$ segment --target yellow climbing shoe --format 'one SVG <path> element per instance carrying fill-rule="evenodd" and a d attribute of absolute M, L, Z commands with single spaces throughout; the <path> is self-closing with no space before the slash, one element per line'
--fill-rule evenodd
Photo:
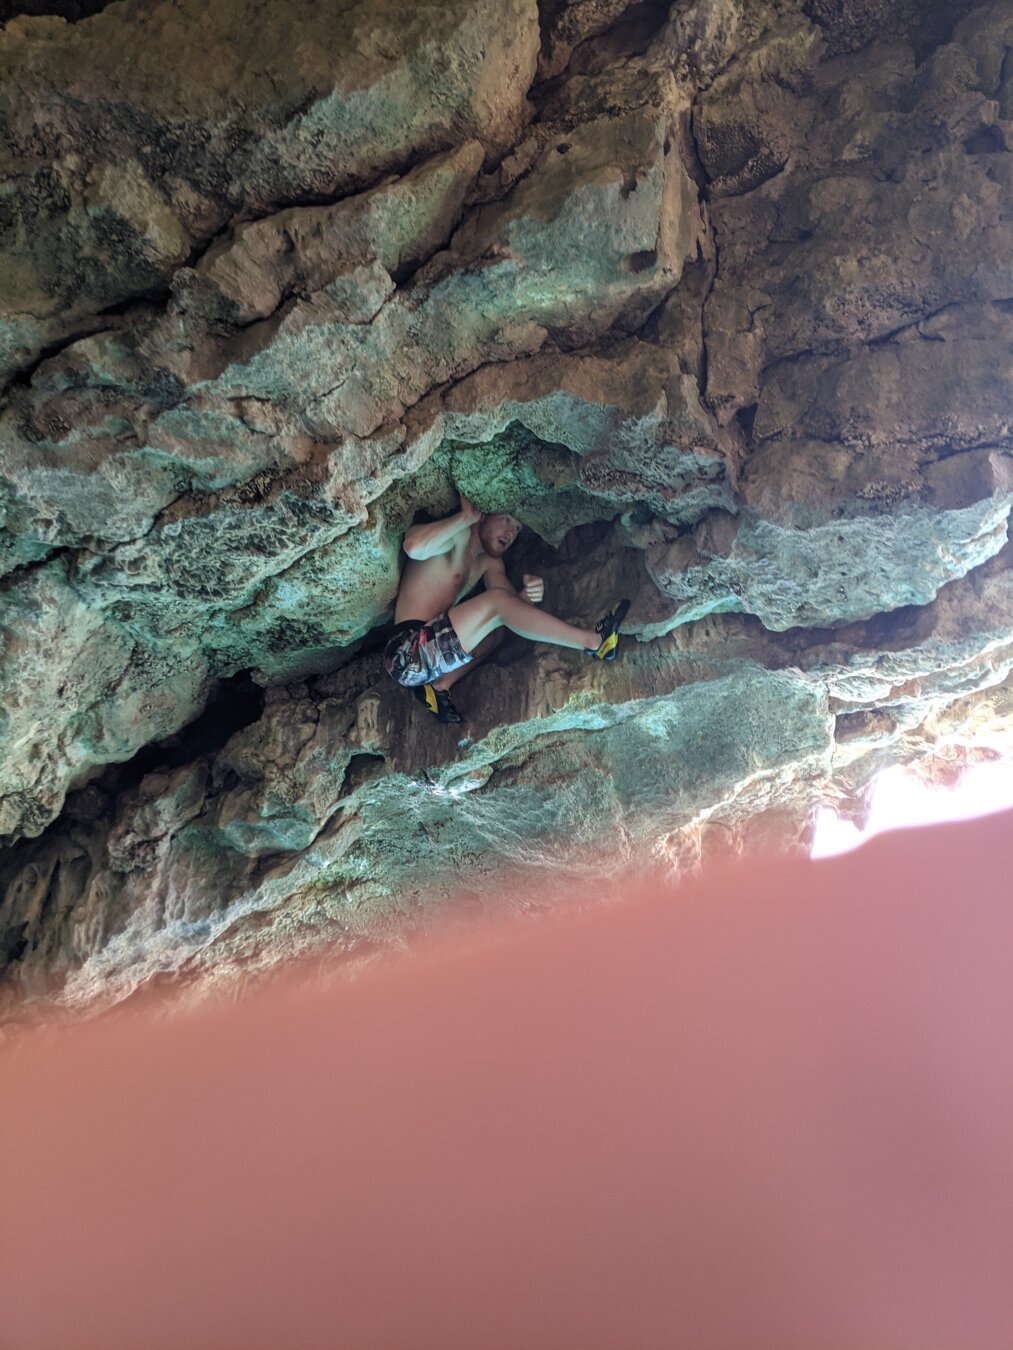
<path fill-rule="evenodd" d="M 586 648 L 584 652 L 594 658 L 605 661 L 614 661 L 616 658 L 620 627 L 630 607 L 630 599 L 622 599 L 614 610 L 604 616 L 595 626 L 595 631 L 601 635 L 601 641 L 597 649 Z"/>
<path fill-rule="evenodd" d="M 420 686 L 415 686 L 412 691 L 415 698 L 426 707 L 429 712 L 434 715 L 439 722 L 447 724 L 463 723 L 464 719 L 451 700 L 448 691 L 435 689 L 431 684 L 427 683 Z"/>

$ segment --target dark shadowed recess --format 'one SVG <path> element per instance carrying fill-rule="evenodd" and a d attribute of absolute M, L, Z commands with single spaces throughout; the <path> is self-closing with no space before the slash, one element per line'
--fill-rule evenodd
<path fill-rule="evenodd" d="M 904 38 L 911 43 L 919 63 L 951 38 L 956 25 L 975 7 L 977 0 L 802 0 L 801 7 L 804 13 L 824 30 L 830 56 L 858 50 L 876 39 Z"/>
<path fill-rule="evenodd" d="M 265 690 L 255 683 L 248 672 L 242 672 L 220 682 L 201 714 L 178 732 L 144 747 L 130 760 L 110 767 L 110 771 L 119 774 L 115 784 L 118 790 L 138 782 L 146 774 L 156 769 L 173 768 L 212 754 L 221 749 L 235 732 L 259 720 L 264 708 Z"/>
<path fill-rule="evenodd" d="M 0 0 L 0 25 L 19 15 L 61 17 L 70 22 L 75 22 L 99 12 L 113 0 Z"/>
<path fill-rule="evenodd" d="M 128 761 L 105 766 L 82 787 L 68 792 L 62 812 L 36 838 L 19 840 L 6 848 L 0 848 L 0 898 L 12 878 L 54 837 L 96 820 L 110 822 L 115 814 L 115 797 L 135 785 L 147 774 L 157 769 L 169 769 L 214 755 L 236 731 L 257 721 L 263 713 L 266 691 L 254 682 L 247 671 L 220 682 L 202 713 L 179 731 L 144 747 Z M 4 962 L 16 959 L 19 953 L 0 933 L 0 969 Z"/>

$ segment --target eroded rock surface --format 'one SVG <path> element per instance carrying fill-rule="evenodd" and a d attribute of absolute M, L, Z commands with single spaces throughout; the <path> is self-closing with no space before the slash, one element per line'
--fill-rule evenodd
<path fill-rule="evenodd" d="M 18 13 L 0 29 L 4 125 L 0 323 L 0 632 L 0 876 L 5 1008 L 103 1006 L 158 978 L 204 986 L 326 947 L 362 959 L 425 928 L 453 897 L 482 902 L 482 876 L 509 864 L 525 877 L 518 908 L 550 904 L 552 872 L 664 857 L 677 870 L 747 847 L 805 847 L 820 802 L 859 814 L 874 771 L 913 758 L 947 767 L 1003 750 L 1010 715 L 1013 618 L 1009 545 L 1013 324 L 1013 19 L 1002 2 L 919 5 L 856 0 L 535 0 L 206 6 L 126 0 L 93 13 Z M 439 727 L 381 671 L 406 526 L 456 508 L 457 490 L 530 526 L 511 568 L 545 576 L 547 609 L 588 625 L 620 594 L 634 600 L 620 662 L 599 670 L 573 653 L 510 639 L 455 692 L 467 726 Z"/>

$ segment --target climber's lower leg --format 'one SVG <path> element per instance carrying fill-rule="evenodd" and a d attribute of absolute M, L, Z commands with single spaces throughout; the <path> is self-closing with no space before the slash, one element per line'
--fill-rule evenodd
<path fill-rule="evenodd" d="M 502 626 L 529 640 L 547 642 L 577 650 L 596 649 L 601 639 L 594 630 L 575 627 L 502 590 L 494 589 L 452 607 L 447 614 L 465 651 L 473 651 L 487 635 Z"/>

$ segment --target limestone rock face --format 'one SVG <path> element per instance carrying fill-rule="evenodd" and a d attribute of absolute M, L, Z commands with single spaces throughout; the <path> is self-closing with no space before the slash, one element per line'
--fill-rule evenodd
<path fill-rule="evenodd" d="M 2 160 L 0 307 L 0 921 L 6 1012 L 103 1006 L 156 979 L 203 988 L 297 955 L 336 949 L 362 961 L 426 928 L 449 903 L 482 905 L 483 875 L 516 868 L 518 909 L 551 904 L 553 876 L 664 858 L 677 870 L 747 848 L 805 848 L 821 802 L 860 814 L 870 777 L 887 764 L 918 759 L 928 774 L 1008 750 L 1013 652 L 1010 546 L 1013 313 L 1013 18 L 1002 0 L 923 5 L 855 0 L 468 0 L 214 5 L 124 0 L 14 15 L 0 29 Z M 622 594 L 634 601 L 619 662 L 599 668 L 576 653 L 511 637 L 454 692 L 466 726 L 440 727 L 381 669 L 408 525 L 456 510 L 458 491 L 527 525 L 509 569 L 544 576 L 546 609 L 588 626 Z"/>
<path fill-rule="evenodd" d="M 167 288 L 177 270 L 237 219 L 272 212 L 283 202 L 325 197 L 366 185 L 420 157 L 478 135 L 491 155 L 502 154 L 518 135 L 539 47 L 535 0 L 314 3 L 204 5 L 198 0 L 149 4 L 128 0 L 126 10 L 110 9 L 70 25 L 62 17 L 20 16 L 7 23 L 0 38 L 4 118 L 5 242 L 3 350 L 9 370 L 24 369 L 45 347 L 75 331 L 103 326 L 97 314 L 147 291 Z"/>

